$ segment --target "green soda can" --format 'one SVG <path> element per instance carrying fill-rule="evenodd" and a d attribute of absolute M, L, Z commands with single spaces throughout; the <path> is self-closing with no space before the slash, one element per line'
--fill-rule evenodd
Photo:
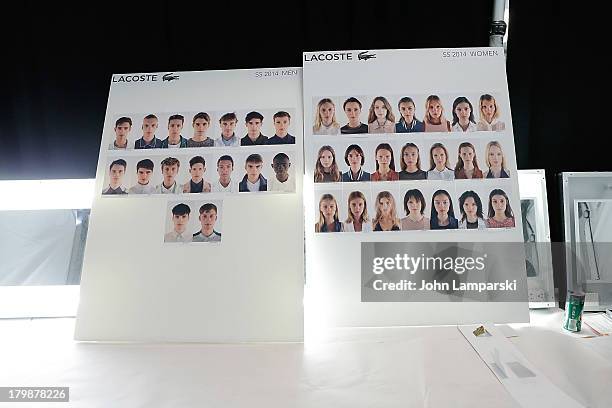
<path fill-rule="evenodd" d="M 565 307 L 564 320 L 563 326 L 567 331 L 577 332 L 581 331 L 582 315 L 584 307 L 585 298 L 585 294 L 581 292 L 568 291 Z"/>

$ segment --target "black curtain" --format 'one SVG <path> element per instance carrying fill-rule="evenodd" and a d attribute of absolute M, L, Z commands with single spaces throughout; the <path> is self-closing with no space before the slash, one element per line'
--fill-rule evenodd
<path fill-rule="evenodd" d="M 1 122 L 0 179 L 81 178 L 94 177 L 111 75 L 116 73 L 301 66 L 303 50 L 336 50 L 360 48 L 405 48 L 487 46 L 491 5 L 486 1 L 467 2 L 460 6 L 436 7 L 403 1 L 375 2 L 279 2 L 272 4 L 257 2 L 244 6 L 228 2 L 203 2 L 197 6 L 187 3 L 152 0 L 132 2 L 98 2 L 92 7 L 26 1 L 3 6 L 6 23 L 1 29 L 3 49 L 8 50 L 2 66 L 5 90 L 0 102 Z"/>
<path fill-rule="evenodd" d="M 14 2 L 3 6 L 4 23 L 0 32 L 4 55 L 2 67 L 4 91 L 0 103 L 0 179 L 81 178 L 94 177 L 111 75 L 115 73 L 301 66 L 302 51 L 487 46 L 492 1 L 451 2 L 447 3 L 392 1 L 360 2 L 290 2 L 239 4 L 229 2 L 193 4 L 154 0 L 132 2 L 99 2 L 90 7 L 54 3 Z M 601 55 L 580 52 L 578 46 L 589 42 L 606 46 L 595 33 L 598 24 L 591 23 L 588 31 L 581 30 L 580 21 L 598 21 L 592 16 L 578 16 L 588 10 L 551 1 L 527 2 L 511 0 L 507 70 L 519 168 L 543 168 L 547 171 L 552 240 L 561 240 L 559 185 L 555 176 L 561 171 L 611 170 L 611 158 L 596 159 L 594 155 L 607 153 L 608 124 L 606 103 L 598 78 L 605 77 Z M 597 111 L 596 119 L 588 115 Z"/>

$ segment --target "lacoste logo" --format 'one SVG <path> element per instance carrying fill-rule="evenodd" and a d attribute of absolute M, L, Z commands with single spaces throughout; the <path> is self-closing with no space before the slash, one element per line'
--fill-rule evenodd
<path fill-rule="evenodd" d="M 368 51 L 363 51 L 358 53 L 358 59 L 361 60 L 368 60 L 374 58 L 376 58 L 376 54 L 368 54 Z"/>
<path fill-rule="evenodd" d="M 175 75 L 174 73 L 166 73 L 168 74 L 164 74 L 162 78 L 163 81 L 170 81 L 177 80 L 179 79 L 179 75 Z"/>

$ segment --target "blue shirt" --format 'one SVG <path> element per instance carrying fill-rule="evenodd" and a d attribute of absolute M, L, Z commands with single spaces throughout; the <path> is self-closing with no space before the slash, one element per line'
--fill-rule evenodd
<path fill-rule="evenodd" d="M 154 137 L 149 143 L 145 142 L 143 138 L 141 136 L 141 138 L 135 141 L 134 149 L 146 149 L 157 148 L 161 148 L 162 142 L 161 140 Z"/>
<path fill-rule="evenodd" d="M 343 228 L 342 227 L 342 223 L 339 221 L 335 221 L 334 224 L 334 229 L 333 231 L 329 231 L 327 226 L 328 225 L 324 223 L 321 227 L 320 230 L 320 232 L 342 232 Z"/>
<path fill-rule="evenodd" d="M 239 192 L 249 192 L 248 186 L 247 184 L 248 180 L 248 176 L 246 175 L 245 175 L 242 180 L 239 184 Z M 259 191 L 267 191 L 267 179 L 261 174 L 260 173 L 259 180 L 260 184 L 259 187 Z"/>
<path fill-rule="evenodd" d="M 395 124 L 395 132 L 398 133 L 424 132 L 425 131 L 423 122 L 416 119 L 414 119 L 410 125 L 407 125 L 404 119 L 405 118 L 401 118 L 399 122 Z"/>
<path fill-rule="evenodd" d="M 342 180 L 343 182 L 364 181 L 370 181 L 371 179 L 371 174 L 360 169 L 356 179 L 353 179 L 353 175 L 351 170 L 350 169 L 346 172 L 342 174 Z"/>
<path fill-rule="evenodd" d="M 179 141 L 179 147 L 182 148 L 187 147 L 187 139 L 185 139 L 181 134 Z M 161 143 L 161 148 L 169 148 L 169 138 L 165 138 Z"/>

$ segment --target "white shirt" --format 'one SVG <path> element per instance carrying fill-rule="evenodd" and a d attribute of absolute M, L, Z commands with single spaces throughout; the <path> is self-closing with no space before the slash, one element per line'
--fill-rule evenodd
<path fill-rule="evenodd" d="M 223 136 L 222 136 L 214 141 L 214 146 L 219 147 L 225 147 L 232 146 L 230 147 L 239 146 L 239 141 L 238 137 L 234 134 L 230 139 L 226 140 L 226 142 L 229 141 L 229 143 L 228 144 L 224 143 L 224 140 L 222 140 Z"/>
<path fill-rule="evenodd" d="M 173 185 L 169 188 L 166 188 L 162 183 L 159 185 L 155 187 L 155 193 L 162 194 L 178 194 L 182 193 L 182 187 L 175 181 Z"/>
<path fill-rule="evenodd" d="M 212 192 L 220 192 L 235 193 L 237 190 L 236 184 L 230 179 L 230 182 L 227 187 L 224 187 L 220 182 L 218 178 L 217 180 L 212 183 Z"/>
<path fill-rule="evenodd" d="M 467 126 L 467 130 L 464 131 L 462 127 L 460 126 L 459 122 L 452 126 L 451 131 L 456 132 L 472 132 L 477 131 L 477 125 L 474 123 L 470 121 L 468 127 Z"/>
<path fill-rule="evenodd" d="M 113 141 L 113 142 L 109 144 L 109 150 L 126 150 L 128 145 L 129 145 L 129 141 L 126 142 L 126 146 L 124 147 L 117 147 L 115 144 L 116 141 Z"/>
<path fill-rule="evenodd" d="M 454 171 L 447 168 L 445 168 L 441 171 L 439 171 L 435 168 L 433 169 L 428 171 L 427 174 L 427 179 L 430 180 L 454 180 Z"/>
<path fill-rule="evenodd" d="M 321 126 L 319 130 L 315 130 L 313 126 L 313 134 L 318 135 L 335 135 L 339 134 L 340 129 L 339 125 L 334 126 L 334 124 L 333 123 L 328 126 L 321 124 Z"/>
<path fill-rule="evenodd" d="M 180 140 L 178 144 L 172 144 L 168 143 L 168 148 L 180 148 Z"/>
<path fill-rule="evenodd" d="M 500 131 L 505 130 L 505 123 L 496 118 L 490 124 L 485 120 L 481 118 L 478 123 L 477 126 L 477 130 L 482 131 Z"/>
<path fill-rule="evenodd" d="M 150 194 L 155 193 L 155 187 L 150 183 L 144 185 L 137 183 L 137 184 L 129 188 L 128 193 L 131 194 Z"/>
<path fill-rule="evenodd" d="M 192 242 L 193 238 L 193 235 L 186 230 L 182 233 L 178 233 L 174 230 L 170 232 L 165 234 L 164 238 L 164 242 Z"/>
<path fill-rule="evenodd" d="M 295 179 L 290 175 L 288 179 L 284 183 L 277 180 L 276 176 L 272 177 L 268 181 L 268 191 L 294 192 L 295 192 L 296 188 L 295 183 Z"/>
<path fill-rule="evenodd" d="M 371 222 L 363 222 L 362 225 L 362 231 L 360 232 L 373 232 Z M 344 225 L 344 232 L 355 232 L 354 228 L 354 224 L 352 223 L 345 222 Z"/>
<path fill-rule="evenodd" d="M 247 178 L 247 188 L 249 192 L 258 192 L 261 182 L 261 178 L 258 178 L 257 182 L 255 183 L 251 183 Z"/>

